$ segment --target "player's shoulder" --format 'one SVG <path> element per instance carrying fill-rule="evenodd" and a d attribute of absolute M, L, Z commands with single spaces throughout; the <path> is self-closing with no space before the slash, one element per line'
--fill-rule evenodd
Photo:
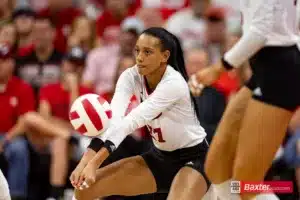
<path fill-rule="evenodd" d="M 169 87 L 167 88 L 172 88 L 177 91 L 179 92 L 183 92 L 183 93 L 187 90 L 188 90 L 187 82 L 186 81 L 181 74 L 172 67 L 173 66 L 168 65 L 165 73 L 159 85 L 166 85 Z"/>

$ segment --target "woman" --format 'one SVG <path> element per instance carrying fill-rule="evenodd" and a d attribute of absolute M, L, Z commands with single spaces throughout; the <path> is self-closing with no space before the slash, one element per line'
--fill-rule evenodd
<path fill-rule="evenodd" d="M 296 20 L 297 1 L 263 0 L 252 1 L 241 0 L 242 10 L 244 19 L 243 30 L 244 34 L 238 43 L 229 51 L 225 54 L 221 61 L 197 73 L 191 78 L 190 87 L 194 94 L 199 94 L 203 88 L 215 82 L 224 71 L 239 67 L 249 59 L 253 74 L 251 79 L 239 92 L 229 104 L 226 110 L 210 147 L 205 166 L 207 176 L 214 184 L 220 199 L 234 199 L 239 197 L 230 196 L 230 180 L 247 181 L 263 181 L 266 173 L 271 164 L 277 150 L 281 144 L 285 135 L 288 124 L 295 110 L 300 104 L 300 94 L 297 89 L 300 84 L 300 54 L 297 47 L 299 19 Z M 239 195 L 243 199 L 279 199 L 273 194 L 245 194 Z"/>
<path fill-rule="evenodd" d="M 206 134 L 197 119 L 197 110 L 188 89 L 183 53 L 178 39 L 163 28 L 151 28 L 146 30 L 140 35 L 135 48 L 137 65 L 126 70 L 119 78 L 114 96 L 111 104 L 113 112 L 112 126 L 99 138 L 94 138 L 89 146 L 88 150 L 70 177 L 71 182 L 76 189 L 74 197 L 78 200 L 85 200 L 99 198 L 111 195 L 133 196 L 158 192 L 165 193 L 170 191 L 168 199 L 199 199 L 205 194 L 208 187 L 208 183 L 203 172 L 203 161 L 208 148 L 205 138 Z M 128 134 L 145 125 L 149 128 L 153 139 L 154 147 L 146 153 L 140 156 L 130 157 L 119 161 L 98 170 L 101 164 Z M 123 117 L 128 103 L 134 93 L 142 102 L 125 117 Z"/>

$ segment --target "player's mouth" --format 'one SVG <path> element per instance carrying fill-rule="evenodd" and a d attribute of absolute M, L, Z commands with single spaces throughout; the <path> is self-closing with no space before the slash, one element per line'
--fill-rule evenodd
<path fill-rule="evenodd" d="M 138 68 L 142 69 L 147 67 L 144 65 L 137 64 Z"/>

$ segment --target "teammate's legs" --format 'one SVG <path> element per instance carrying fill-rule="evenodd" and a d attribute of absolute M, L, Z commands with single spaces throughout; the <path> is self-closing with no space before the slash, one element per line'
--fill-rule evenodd
<path fill-rule="evenodd" d="M 236 149 L 238 137 L 244 114 L 247 107 L 249 101 L 252 95 L 252 91 L 248 87 L 243 87 L 231 100 L 228 104 L 221 121 L 218 127 L 209 149 L 205 163 L 205 173 L 212 183 L 212 188 L 216 193 L 219 197 L 229 198 L 230 193 L 230 182 L 232 175 L 232 171 Z"/>
<path fill-rule="evenodd" d="M 204 177 L 196 170 L 190 167 L 185 167 L 181 168 L 174 178 L 167 200 L 198 200 L 202 198 L 206 193 L 208 188 L 207 183 Z"/>
<path fill-rule="evenodd" d="M 270 167 L 276 153 L 284 138 L 290 120 L 292 116 L 292 112 L 285 109 L 270 105 L 257 100 L 252 99 L 249 103 L 239 135 L 238 143 L 234 165 L 233 174 L 233 179 L 241 181 L 263 181 L 265 174 Z M 250 199 L 254 195 L 243 194 L 241 199 Z"/>
<path fill-rule="evenodd" d="M 8 184 L 0 168 L 0 200 L 9 200 L 11 199 L 10 196 Z"/>
<path fill-rule="evenodd" d="M 247 107 L 249 101 L 252 95 L 252 91 L 246 87 L 243 87 L 231 100 L 228 104 L 221 121 L 218 127 L 211 143 L 209 149 L 205 163 L 205 170 L 206 174 L 212 183 L 217 184 L 224 182 L 232 177 L 232 170 L 237 143 L 238 136 L 242 122 L 245 111 Z"/>
<path fill-rule="evenodd" d="M 92 200 L 98 198 L 115 195 L 130 196 L 136 196 L 136 195 L 153 193 L 157 191 L 157 188 L 155 179 L 143 158 L 140 156 L 135 156 L 118 161 L 98 170 L 97 171 L 97 181 L 93 185 L 86 189 L 82 190 L 75 190 L 75 200 Z"/>

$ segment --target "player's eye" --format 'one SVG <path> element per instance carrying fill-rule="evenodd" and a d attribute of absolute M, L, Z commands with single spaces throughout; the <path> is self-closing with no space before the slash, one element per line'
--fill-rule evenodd
<path fill-rule="evenodd" d="M 148 55 L 150 55 L 152 52 L 148 50 L 145 50 L 145 54 Z"/>

